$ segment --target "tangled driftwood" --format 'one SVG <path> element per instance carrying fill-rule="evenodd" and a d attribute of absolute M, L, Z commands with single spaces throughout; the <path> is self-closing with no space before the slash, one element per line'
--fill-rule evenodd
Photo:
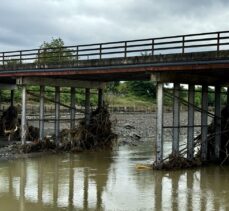
<path fill-rule="evenodd" d="M 91 113 L 89 125 L 85 126 L 85 119 L 82 119 L 76 127 L 72 130 L 67 129 L 63 129 L 60 133 L 60 144 L 56 144 L 56 143 L 47 139 L 43 141 L 36 141 L 36 137 L 34 138 L 35 142 L 23 146 L 19 149 L 24 153 L 36 152 L 49 150 L 54 151 L 70 151 L 75 152 L 87 150 L 95 150 L 107 148 L 111 149 L 117 138 L 117 135 L 113 133 L 112 128 L 112 123 L 110 119 L 110 115 L 108 111 L 107 106 L 97 109 Z M 36 130 L 34 127 L 32 131 Z"/>
<path fill-rule="evenodd" d="M 5 111 L 4 111 L 0 119 L 0 127 L 1 133 L 5 135 L 5 136 L 9 136 L 8 137 L 9 142 L 11 139 L 18 130 L 19 127 L 18 114 L 17 108 L 15 106 L 11 106 Z"/>
<path fill-rule="evenodd" d="M 61 142 L 70 145 L 72 150 L 87 150 L 96 149 L 111 148 L 112 147 L 114 142 L 117 138 L 117 135 L 113 133 L 112 128 L 112 123 L 110 119 L 110 115 L 106 105 L 104 107 L 96 109 L 96 110 L 91 113 L 91 115 L 89 125 L 85 125 L 85 119 L 82 119 L 78 125 L 72 130 L 62 130 L 61 135 L 60 133 L 61 141 Z"/>

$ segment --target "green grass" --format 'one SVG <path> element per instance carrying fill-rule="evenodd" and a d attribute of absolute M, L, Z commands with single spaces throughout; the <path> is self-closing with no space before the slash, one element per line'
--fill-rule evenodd
<path fill-rule="evenodd" d="M 111 106 L 120 107 L 118 106 L 135 107 L 149 107 L 153 106 L 154 103 L 155 105 L 155 100 L 151 99 L 143 98 L 131 95 L 127 96 L 108 95 L 107 95 L 105 97 L 105 101 Z"/>

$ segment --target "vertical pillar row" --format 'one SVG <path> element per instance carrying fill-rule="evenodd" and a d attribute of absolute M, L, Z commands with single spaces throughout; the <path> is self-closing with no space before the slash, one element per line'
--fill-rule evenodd
<path fill-rule="evenodd" d="M 60 87 L 55 87 L 55 131 L 56 143 L 59 143 L 59 139 L 60 125 Z"/>
<path fill-rule="evenodd" d="M 157 130 L 156 149 L 156 164 L 159 165 L 162 163 L 163 157 L 163 83 L 158 83 L 157 86 L 157 124 Z"/>
<path fill-rule="evenodd" d="M 180 127 L 179 129 L 180 121 L 180 102 L 179 98 L 180 88 L 180 84 L 175 83 L 174 86 L 174 94 L 173 111 L 173 135 L 172 150 L 172 154 L 176 156 L 180 155 L 179 154 L 179 133 Z"/>
<path fill-rule="evenodd" d="M 220 157 L 220 152 L 221 136 L 221 87 L 219 86 L 215 86 L 215 135 L 215 158 L 217 161 Z"/>
<path fill-rule="evenodd" d="M 44 98 L 45 86 L 40 86 L 40 107 L 39 122 L 39 140 L 42 141 L 44 140 Z"/>
<path fill-rule="evenodd" d="M 90 122 L 90 89 L 88 88 L 86 88 L 85 93 L 85 122 L 86 126 L 88 126 Z"/>
<path fill-rule="evenodd" d="M 208 87 L 207 85 L 203 85 L 202 88 L 202 103 L 201 120 L 201 157 L 203 161 L 206 161 L 207 159 L 207 135 L 208 125 L 207 127 L 208 121 Z"/>
<path fill-rule="evenodd" d="M 194 156 L 194 108 L 195 90 L 195 86 L 193 84 L 189 84 L 188 95 L 188 123 L 187 140 L 187 158 L 190 160 L 192 160 Z"/>
<path fill-rule="evenodd" d="M 23 145 L 26 143 L 27 128 L 26 117 L 26 96 L 27 98 L 26 93 L 26 86 L 24 85 L 22 85 L 22 104 L 21 119 L 21 141 Z"/>

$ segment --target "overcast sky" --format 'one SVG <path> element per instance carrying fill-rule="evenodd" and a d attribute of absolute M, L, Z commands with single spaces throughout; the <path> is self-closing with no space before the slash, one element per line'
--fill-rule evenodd
<path fill-rule="evenodd" d="M 162 36 L 215 31 L 229 30 L 229 0 L 1 0 L 0 7 L 0 51 L 33 48 L 37 48 L 45 41 L 49 41 L 53 38 L 62 38 L 66 45 L 86 44 L 96 42 L 117 41 L 122 40 L 148 38 Z"/>

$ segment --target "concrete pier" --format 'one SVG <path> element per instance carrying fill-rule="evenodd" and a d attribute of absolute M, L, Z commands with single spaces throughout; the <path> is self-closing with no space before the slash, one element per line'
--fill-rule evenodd
<path fill-rule="evenodd" d="M 215 160 L 219 159 L 220 158 L 220 154 L 221 132 L 221 87 L 219 86 L 215 86 L 215 147 Z"/>
<path fill-rule="evenodd" d="M 208 146 L 207 141 L 208 123 L 208 86 L 206 85 L 202 85 L 202 92 L 201 107 L 202 111 L 201 112 L 201 159 L 204 161 L 208 160 L 207 159 L 207 150 Z"/>
<path fill-rule="evenodd" d="M 22 108 L 21 123 L 21 143 L 24 145 L 26 142 L 27 128 L 26 113 L 26 100 L 27 96 L 26 91 L 26 87 L 24 84 L 22 87 Z"/>
<path fill-rule="evenodd" d="M 91 89 L 87 88 L 85 90 L 85 122 L 86 126 L 88 126 L 90 121 L 90 90 Z"/>
<path fill-rule="evenodd" d="M 156 161 L 157 165 L 160 165 L 162 163 L 163 157 L 163 123 L 163 83 L 158 83 L 157 86 L 157 132 L 156 149 Z"/>
<path fill-rule="evenodd" d="M 188 95 L 188 120 L 187 143 L 187 158 L 190 160 L 192 160 L 194 156 L 194 108 L 195 90 L 195 86 L 193 84 L 189 84 Z"/>
<path fill-rule="evenodd" d="M 174 97 L 173 106 L 173 134 L 172 149 L 172 153 L 174 156 L 178 156 L 179 154 L 179 133 L 180 127 L 179 129 L 180 121 L 180 98 L 179 100 L 180 94 L 180 84 L 176 83 L 174 85 L 174 89 L 173 93 Z"/>
<path fill-rule="evenodd" d="M 42 141 L 44 140 L 44 98 L 45 88 L 44 86 L 40 86 L 40 104 L 39 119 L 39 140 Z"/>
<path fill-rule="evenodd" d="M 98 108 L 99 108 L 103 107 L 103 103 L 104 99 L 102 98 L 104 98 L 103 93 L 103 89 L 98 89 Z"/>
<path fill-rule="evenodd" d="M 56 86 L 55 89 L 55 131 L 56 143 L 59 143 L 60 139 L 59 141 L 60 124 L 60 87 Z"/>
<path fill-rule="evenodd" d="M 76 106 L 76 91 L 74 87 L 71 87 L 71 103 L 70 118 L 70 129 L 73 129 L 75 126 L 75 122 Z"/>

